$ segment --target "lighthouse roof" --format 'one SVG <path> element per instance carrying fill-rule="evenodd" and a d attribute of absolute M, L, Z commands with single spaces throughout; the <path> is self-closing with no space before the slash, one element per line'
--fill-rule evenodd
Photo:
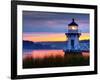
<path fill-rule="evenodd" d="M 68 26 L 78 26 L 78 25 L 74 20 L 73 18 L 72 21 L 69 25 L 68 23 Z"/>

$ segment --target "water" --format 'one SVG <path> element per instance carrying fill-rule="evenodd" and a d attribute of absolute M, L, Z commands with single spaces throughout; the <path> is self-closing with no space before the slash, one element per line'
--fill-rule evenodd
<path fill-rule="evenodd" d="M 64 51 L 59 49 L 60 50 L 49 50 L 45 49 L 47 50 L 23 50 L 23 58 L 27 58 L 27 57 L 36 59 L 37 58 L 41 58 L 53 56 L 54 57 L 59 56 L 64 57 L 64 53 L 65 55 Z M 82 54 L 84 57 L 89 56 L 89 52 L 82 52 Z"/>

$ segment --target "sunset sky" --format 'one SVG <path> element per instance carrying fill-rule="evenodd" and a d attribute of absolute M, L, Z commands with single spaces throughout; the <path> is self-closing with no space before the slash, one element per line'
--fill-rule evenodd
<path fill-rule="evenodd" d="M 65 41 L 67 40 L 67 36 L 66 38 L 65 33 L 67 32 L 68 24 L 72 22 L 72 18 L 74 18 L 76 23 L 79 25 L 79 32 L 80 30 L 82 34 L 79 39 L 80 40 L 85 40 L 90 38 L 89 35 L 89 14 L 69 13 L 57 13 L 45 12 L 41 12 L 27 11 L 23 11 L 23 40 L 27 40 L 36 42 L 51 41 Z"/>

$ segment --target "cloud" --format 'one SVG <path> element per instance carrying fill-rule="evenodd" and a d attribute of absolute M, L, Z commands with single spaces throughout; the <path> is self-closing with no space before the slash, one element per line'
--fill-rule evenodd
<path fill-rule="evenodd" d="M 79 29 L 83 32 L 89 32 L 89 15 L 87 14 L 69 13 L 61 13 L 47 12 L 31 11 L 23 11 L 23 32 L 51 32 L 60 33 L 64 32 L 65 33 L 69 23 L 73 20 L 70 19 L 75 18 L 75 20 L 79 25 Z"/>

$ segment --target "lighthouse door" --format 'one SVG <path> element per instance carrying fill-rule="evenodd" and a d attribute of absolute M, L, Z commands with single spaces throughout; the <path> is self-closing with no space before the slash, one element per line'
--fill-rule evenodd
<path fill-rule="evenodd" d="M 71 40 L 71 48 L 74 49 L 74 40 Z"/>

